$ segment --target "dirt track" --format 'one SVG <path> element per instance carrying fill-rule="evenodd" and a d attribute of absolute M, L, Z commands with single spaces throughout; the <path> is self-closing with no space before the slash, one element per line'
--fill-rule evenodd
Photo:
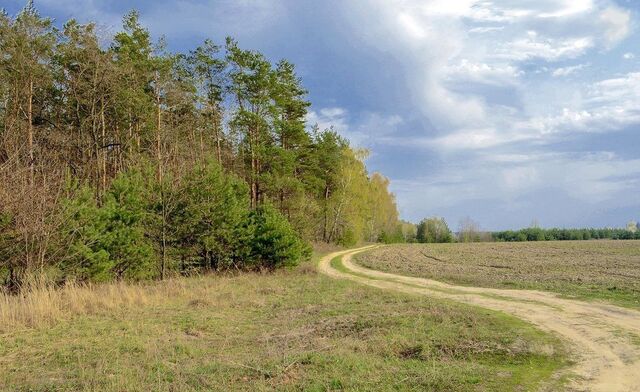
<path fill-rule="evenodd" d="M 568 387 L 570 391 L 640 391 L 640 316 L 640 312 L 611 305 L 560 298 L 552 293 L 529 290 L 511 290 L 457 286 L 422 278 L 407 277 L 368 269 L 355 264 L 351 261 L 352 255 L 372 248 L 365 247 L 357 249 L 333 253 L 321 258 L 319 265 L 320 271 L 335 278 L 341 278 L 380 288 L 444 298 L 505 312 L 527 321 L 568 341 L 575 357 L 576 364 L 572 368 L 572 379 Z M 353 273 L 343 273 L 330 266 L 330 261 L 337 256 L 342 256 L 343 265 Z"/>

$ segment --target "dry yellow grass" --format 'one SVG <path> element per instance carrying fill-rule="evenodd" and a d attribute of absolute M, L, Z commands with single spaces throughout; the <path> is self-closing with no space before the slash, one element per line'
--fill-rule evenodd
<path fill-rule="evenodd" d="M 99 285 L 68 283 L 63 287 L 57 287 L 41 278 L 32 278 L 27 281 L 19 295 L 13 295 L 0 291 L 0 332 L 12 331 L 18 328 L 47 326 L 60 321 L 67 320 L 78 315 L 105 314 L 132 306 L 141 306 L 157 304 L 171 297 L 185 296 L 187 280 L 182 279 L 173 279 L 162 282 L 139 284 L 120 282 Z"/>
<path fill-rule="evenodd" d="M 68 320 L 75 316 L 84 315 L 103 315 L 132 307 L 161 304 L 169 299 L 178 299 L 187 297 L 202 298 L 211 297 L 213 288 L 209 280 L 199 277 L 188 279 L 177 277 L 160 282 L 146 282 L 142 283 L 120 282 L 97 284 L 83 284 L 68 282 L 62 287 L 57 286 L 44 276 L 33 276 L 26 279 L 19 295 L 10 294 L 0 289 L 0 333 L 11 331 L 22 328 L 49 326 L 57 322 Z M 335 245 L 313 244 L 322 254 L 338 249 Z M 316 270 L 311 264 L 307 263 L 299 267 L 299 271 Z M 220 289 L 220 284 L 229 278 L 222 277 L 217 281 L 216 290 Z"/>

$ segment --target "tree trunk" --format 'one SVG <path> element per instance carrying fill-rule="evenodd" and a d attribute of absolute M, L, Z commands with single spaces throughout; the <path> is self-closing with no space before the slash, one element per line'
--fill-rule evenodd
<path fill-rule="evenodd" d="M 163 175 L 163 165 L 162 142 L 162 118 L 161 99 L 159 73 L 156 71 L 156 125 L 157 129 L 156 136 L 157 171 L 157 177 L 160 188 L 161 198 L 161 213 L 162 217 L 161 230 L 161 279 L 165 279 L 166 261 L 166 205 L 164 184 Z"/>
<path fill-rule="evenodd" d="M 162 182 L 161 187 L 162 211 L 161 244 L 161 280 L 164 280 L 166 275 L 166 231 L 167 227 L 166 216 L 166 204 L 164 188 L 164 184 Z"/>
<path fill-rule="evenodd" d="M 27 122 L 28 144 L 29 165 L 30 177 L 30 184 L 33 185 L 34 183 L 34 146 L 33 123 L 33 79 L 31 76 L 29 79 L 28 108 L 27 109 Z"/>
<path fill-rule="evenodd" d="M 251 206 L 254 210 L 257 206 L 258 188 L 257 179 L 257 160 L 255 151 L 256 145 L 256 138 L 255 134 L 258 132 L 252 131 L 250 137 L 250 143 L 251 165 Z"/>
<path fill-rule="evenodd" d="M 133 152 L 133 145 L 134 141 L 133 136 L 133 128 L 132 117 L 131 112 L 129 112 L 128 133 L 129 138 L 128 145 L 129 158 L 130 160 Z"/>
<path fill-rule="evenodd" d="M 216 141 L 217 155 L 217 159 L 219 164 L 222 165 L 221 152 L 221 148 L 220 131 L 218 121 L 217 113 L 214 113 L 214 121 L 215 133 Z"/>
<path fill-rule="evenodd" d="M 324 214 L 323 235 L 323 241 L 328 243 L 329 242 L 328 235 L 328 207 L 329 191 L 329 187 L 325 185 L 325 192 L 324 196 L 325 200 L 324 207 Z"/>
<path fill-rule="evenodd" d="M 204 144 L 204 130 L 201 126 L 201 129 L 200 127 L 199 138 L 200 156 L 198 160 L 198 161 L 202 162 L 205 158 L 205 154 L 204 149 L 205 151 Z"/>
<path fill-rule="evenodd" d="M 106 131 L 105 112 L 105 108 L 104 99 L 101 102 L 101 144 L 100 148 L 101 152 L 101 169 L 102 194 L 105 194 L 107 186 L 107 159 L 106 138 Z"/>
<path fill-rule="evenodd" d="M 156 124 L 157 128 L 156 137 L 156 150 L 158 163 L 157 168 L 158 181 L 162 182 L 163 176 L 162 149 L 161 128 L 162 115 L 161 110 L 161 100 L 159 82 L 159 76 L 156 71 L 156 107 L 157 111 L 156 116 Z"/>

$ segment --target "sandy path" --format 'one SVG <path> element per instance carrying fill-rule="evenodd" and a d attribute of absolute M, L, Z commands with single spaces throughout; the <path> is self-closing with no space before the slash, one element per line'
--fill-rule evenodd
<path fill-rule="evenodd" d="M 640 312 L 611 305 L 589 303 L 581 301 L 561 298 L 552 293 L 529 290 L 510 290 L 456 286 L 428 279 L 409 277 L 372 270 L 354 264 L 351 260 L 353 255 L 373 248 L 369 246 L 330 254 L 320 259 L 319 270 L 332 277 L 345 279 L 380 288 L 444 298 L 505 312 L 527 321 L 566 340 L 574 353 L 576 363 L 571 370 L 574 374 L 569 387 L 571 391 L 640 391 Z M 342 256 L 343 266 L 355 274 L 341 272 L 331 267 L 330 261 L 337 256 Z"/>

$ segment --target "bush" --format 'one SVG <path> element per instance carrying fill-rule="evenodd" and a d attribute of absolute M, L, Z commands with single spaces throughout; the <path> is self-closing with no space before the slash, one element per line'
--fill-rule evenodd
<path fill-rule="evenodd" d="M 297 265 L 301 259 L 311 256 L 311 250 L 310 246 L 301 240 L 286 218 L 279 213 L 276 209 L 268 205 L 264 205 L 251 213 L 250 222 L 250 226 L 253 231 L 253 237 L 251 243 L 251 253 L 254 264 L 258 266 L 270 269 Z"/>
<path fill-rule="evenodd" d="M 356 245 L 358 242 L 358 237 L 355 233 L 353 229 L 349 228 L 346 228 L 338 240 L 338 244 L 345 247 L 350 247 Z"/>
<path fill-rule="evenodd" d="M 151 268 L 157 258 L 152 243 L 145 235 L 145 216 L 148 211 L 146 202 L 144 178 L 141 172 L 127 172 L 118 176 L 105 196 L 101 207 L 97 204 L 91 190 L 87 187 L 80 187 L 74 196 L 64 201 L 65 209 L 68 214 L 68 220 L 64 231 L 70 245 L 70 254 L 59 264 L 65 275 L 81 280 L 102 281 L 127 278 L 136 280 L 153 277 L 156 271 Z"/>
<path fill-rule="evenodd" d="M 302 241 L 287 219 L 272 206 L 262 206 L 251 212 L 247 184 L 236 176 L 225 173 L 216 162 L 209 162 L 191 169 L 179 183 L 166 176 L 164 184 L 158 181 L 151 166 L 144 166 L 119 174 L 104 196 L 101 205 L 97 204 L 92 188 L 78 186 L 63 203 L 66 220 L 61 236 L 69 244 L 67 253 L 59 264 L 63 279 L 98 282 L 119 279 L 139 280 L 158 277 L 165 268 L 178 267 L 183 274 L 192 271 L 263 268 L 271 269 L 296 265 L 301 258 L 310 256 L 310 246 Z M 0 230 L 0 242 L 5 237 Z M 0 220 L 0 229 L 6 219 Z"/>
<path fill-rule="evenodd" d="M 182 185 L 178 187 L 173 198 L 176 205 L 169 217 L 169 223 L 174 234 L 172 243 L 181 259 L 182 271 L 202 269 L 219 270 L 231 268 L 242 268 L 250 252 L 250 243 L 252 234 L 248 226 L 250 211 L 249 191 L 245 182 L 235 176 L 225 173 L 216 162 L 209 162 L 193 169 L 185 178 Z"/>

